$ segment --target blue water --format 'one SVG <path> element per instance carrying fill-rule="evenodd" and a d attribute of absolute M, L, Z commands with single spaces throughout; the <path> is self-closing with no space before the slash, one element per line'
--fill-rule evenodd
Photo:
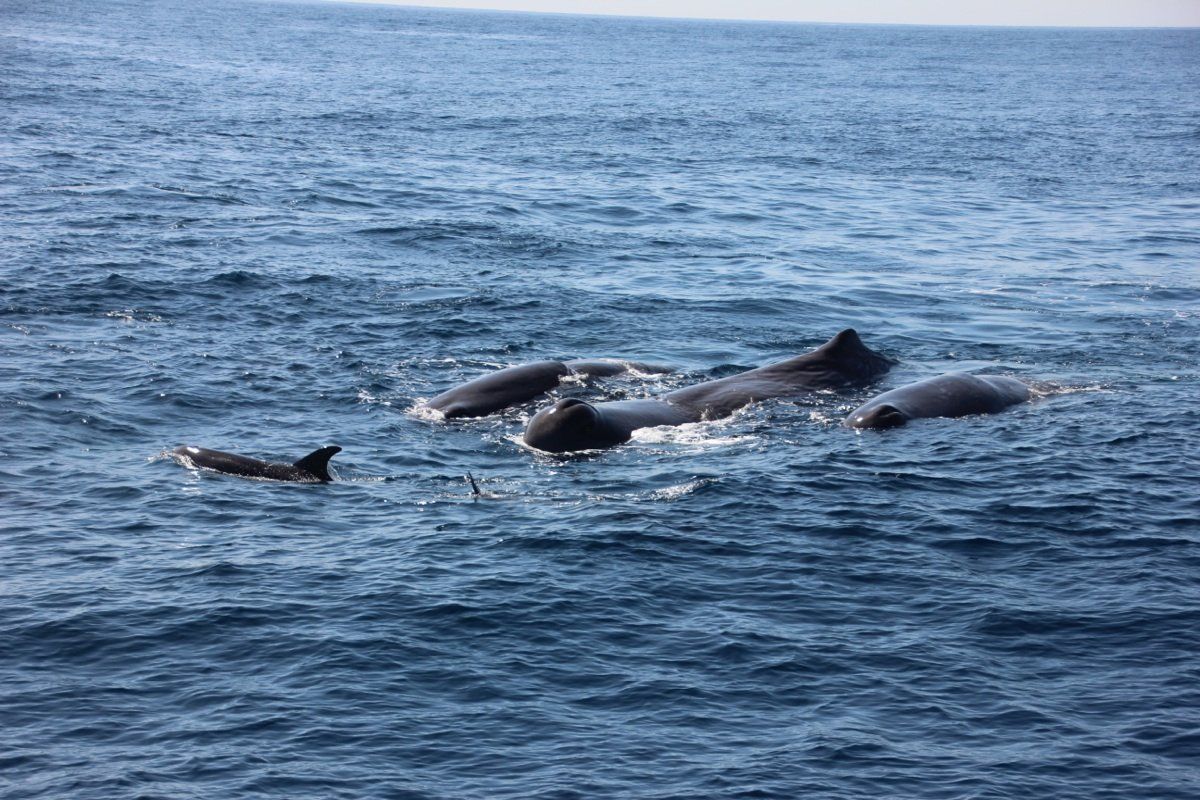
<path fill-rule="evenodd" d="M 164 0 L 5 0 L 0 16 L 0 791 L 8 798 L 1195 798 L 1200 777 L 1200 32 L 811 26 L 514 15 L 346 5 Z M 536 403 L 492 419 L 447 423 L 415 410 L 421 400 L 497 367 L 546 358 L 628 357 L 677 369 L 561 390 L 598 399 L 647 396 L 801 353 L 848 326 L 900 363 L 874 388 L 753 407 L 726 421 L 648 432 L 605 454 L 553 460 L 514 442 Z M 989 417 L 922 421 L 896 431 L 853 433 L 837 423 L 869 394 L 952 369 L 1019 376 L 1048 387 L 1035 402 Z M 272 484 L 190 471 L 159 454 L 183 442 L 289 461 L 325 443 L 342 445 L 331 486 Z M 487 496 L 471 500 L 468 469 Z"/>

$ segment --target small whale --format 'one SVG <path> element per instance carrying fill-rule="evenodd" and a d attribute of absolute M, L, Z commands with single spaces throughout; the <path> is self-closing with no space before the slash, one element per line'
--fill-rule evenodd
<path fill-rule="evenodd" d="M 329 460 L 343 448 L 336 446 L 323 447 L 291 464 L 265 461 L 235 454 L 191 446 L 183 445 L 172 451 L 184 464 L 232 475 L 281 481 L 307 483 L 327 483 L 333 480 L 328 470 Z"/>
<path fill-rule="evenodd" d="M 913 419 L 924 418 L 949 417 L 996 413 L 1010 406 L 1027 401 L 1031 395 L 1029 387 L 1018 379 L 1002 376 L 979 376 L 962 373 L 950 373 L 906 385 L 876 396 L 849 414 L 843 423 L 846 427 L 865 429 L 883 429 L 901 426 Z"/>

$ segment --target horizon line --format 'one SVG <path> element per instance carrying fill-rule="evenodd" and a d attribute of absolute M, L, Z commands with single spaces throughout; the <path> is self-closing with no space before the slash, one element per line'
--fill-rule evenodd
<path fill-rule="evenodd" d="M 275 2 L 323 3 L 402 8 L 452 12 L 507 14 L 518 14 L 563 17 L 595 17 L 616 19 L 779 24 L 784 25 L 804 25 L 906 27 L 1037 29 L 1054 30 L 1200 30 L 1200 23 L 1193 25 L 1128 24 L 1124 25 L 1024 23 L 897 22 L 778 19 L 766 17 L 726 17 L 682 16 L 662 14 L 634 14 L 593 11 L 555 11 L 478 7 L 426 5 L 402 0 L 271 0 Z"/>

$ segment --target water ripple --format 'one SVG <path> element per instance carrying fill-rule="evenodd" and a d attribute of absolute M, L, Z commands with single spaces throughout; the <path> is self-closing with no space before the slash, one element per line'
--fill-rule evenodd
<path fill-rule="evenodd" d="M 813 26 L 468 13 L 344 4 L 14 1 L 3 6 L 1 217 L 7 246 L 0 251 L 0 497 L 6 517 L 0 544 L 0 765 L 10 798 L 220 797 L 904 797 L 1191 798 L 1196 782 L 1197 624 L 1200 326 L 1196 32 Z M 606 400 L 650 396 L 794 355 L 851 326 L 899 363 L 877 386 L 754 407 L 719 422 L 641 431 L 628 446 L 563 460 L 520 447 L 520 431 L 543 399 L 484 420 L 447 421 L 414 411 L 421 400 L 498 367 L 547 358 L 622 358 L 672 367 L 671 373 L 562 384 L 551 396 Z M 994 416 L 920 421 L 890 432 L 849 432 L 839 422 L 871 394 L 954 369 L 1019 376 L 1037 386 L 1035 401 Z M 323 443 L 338 443 L 337 482 L 320 487 L 249 481 L 182 468 L 167 453 L 185 442 L 289 461 Z"/>

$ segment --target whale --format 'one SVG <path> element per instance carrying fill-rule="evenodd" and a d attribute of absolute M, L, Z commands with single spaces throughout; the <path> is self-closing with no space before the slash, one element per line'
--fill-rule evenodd
<path fill-rule="evenodd" d="M 440 411 L 445 419 L 482 417 L 534 399 L 557 387 L 565 376 L 577 375 L 587 378 L 616 376 L 632 370 L 645 373 L 661 373 L 670 371 L 664 368 L 635 362 L 606 359 L 564 361 L 546 360 L 501 369 L 457 386 L 438 395 L 426 402 L 425 406 Z"/>
<path fill-rule="evenodd" d="M 183 464 L 244 477 L 303 483 L 327 483 L 333 480 L 328 469 L 329 460 L 343 448 L 336 446 L 329 446 L 318 449 L 291 464 L 265 461 L 231 453 L 186 445 L 181 445 L 172 452 Z"/>
<path fill-rule="evenodd" d="M 722 418 L 751 403 L 778 398 L 797 398 L 816 391 L 844 389 L 868 384 L 889 370 L 894 360 L 867 347 L 853 329 L 846 329 L 812 351 L 781 362 L 669 392 L 653 398 L 592 403 L 573 398 L 564 399 L 537 412 L 529 422 L 523 436 L 525 445 L 545 452 L 562 453 L 611 447 L 629 441 L 638 428 L 672 426 Z"/>
<path fill-rule="evenodd" d="M 1014 378 L 1003 376 L 980 376 L 963 373 L 949 373 L 890 390 L 874 397 L 849 414 L 842 423 L 847 427 L 861 429 L 886 429 L 904 425 L 910 420 L 922 418 L 953 417 L 995 413 L 1016 404 L 1028 401 L 1032 393 L 1026 384 Z"/>

